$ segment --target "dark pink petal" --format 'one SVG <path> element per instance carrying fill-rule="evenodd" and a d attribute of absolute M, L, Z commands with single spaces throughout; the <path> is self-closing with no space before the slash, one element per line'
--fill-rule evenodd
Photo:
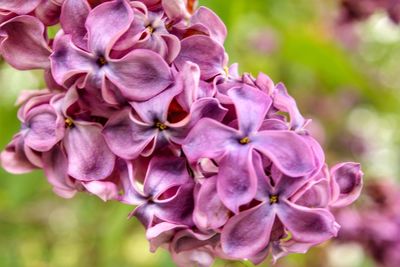
<path fill-rule="evenodd" d="M 225 54 L 224 48 L 220 44 L 213 40 L 209 37 L 201 35 L 195 35 L 184 39 L 181 43 L 181 51 L 176 60 L 175 61 L 176 66 L 177 64 L 178 69 L 182 69 L 186 61 L 190 61 L 199 65 L 201 72 L 201 77 L 203 80 L 207 80 L 219 74 L 224 72 L 224 60 Z"/>
<path fill-rule="evenodd" d="M 109 176 L 114 169 L 116 157 L 109 149 L 101 133 L 102 128 L 99 124 L 86 122 L 75 122 L 72 128 L 68 129 L 64 140 L 69 163 L 68 166 L 68 174 L 77 179 L 84 181 L 101 180 Z"/>
<path fill-rule="evenodd" d="M 217 229 L 224 225 L 229 218 L 229 211 L 223 204 L 217 192 L 217 176 L 213 176 L 205 180 L 203 184 L 202 183 L 195 199 L 195 209 L 193 213 L 193 217 L 194 221 L 199 228 L 206 230 Z"/>
<path fill-rule="evenodd" d="M 170 64 L 175 60 L 179 53 L 181 48 L 181 43 L 179 39 L 174 35 L 170 34 L 165 34 L 161 35 L 162 40 L 164 41 L 167 49 L 166 54 L 164 57 L 166 61 Z"/>
<path fill-rule="evenodd" d="M 338 230 L 338 226 L 333 215 L 327 210 L 318 208 L 312 209 L 300 206 L 289 202 L 289 201 L 282 199 L 279 203 L 279 208 L 275 209 L 279 218 L 283 224 L 290 232 L 295 240 L 302 242 L 315 243 L 321 243 L 337 235 Z"/>
<path fill-rule="evenodd" d="M 66 34 L 70 34 L 72 36 L 72 40 L 74 44 L 83 49 L 87 49 L 87 40 L 84 39 L 87 33 L 85 25 L 86 19 L 89 14 L 90 10 L 91 10 L 89 5 L 86 0 L 65 0 L 64 4 L 63 4 L 60 18 L 60 22 L 63 30 Z"/>
<path fill-rule="evenodd" d="M 125 159 L 136 159 L 149 143 L 157 136 L 157 129 L 145 124 L 132 120 L 129 109 L 126 109 L 112 116 L 105 126 L 102 132 L 107 143 L 111 150 L 117 155 Z"/>
<path fill-rule="evenodd" d="M 45 26 L 36 18 L 31 16 L 23 15 L 9 20 L 1 25 L 0 30 L 5 32 L 6 37 L 0 41 L 0 52 L 6 61 L 14 67 L 21 70 L 38 69 L 45 69 L 50 67 L 50 63 L 49 58 L 51 51 L 44 36 L 45 32 Z"/>
<path fill-rule="evenodd" d="M 41 20 L 45 25 L 49 26 L 57 24 L 59 21 L 61 11 L 61 7 L 62 3 L 60 1 L 50 0 L 44 0 L 46 1 L 42 1 L 40 5 L 35 9 L 35 16 Z"/>
<path fill-rule="evenodd" d="M 68 169 L 68 161 L 67 157 L 61 147 L 57 145 L 51 151 L 43 153 L 42 157 L 43 161 L 43 168 L 48 181 L 53 187 L 54 192 L 58 195 L 64 198 L 72 198 L 76 194 L 77 190 L 75 185 L 70 178 L 67 173 Z"/>
<path fill-rule="evenodd" d="M 315 170 L 314 156 L 312 151 L 304 140 L 295 133 L 290 131 L 262 131 L 257 134 L 257 136 L 251 137 L 255 148 L 270 159 L 284 174 L 293 177 L 300 177 L 308 174 Z"/>
<path fill-rule="evenodd" d="M 133 12 L 132 10 L 125 0 L 115 0 L 100 5 L 93 9 L 88 15 L 85 26 L 86 26 L 88 33 L 88 49 L 100 56 L 108 56 L 114 43 L 127 31 L 133 20 Z"/>
<path fill-rule="evenodd" d="M 49 105 L 42 105 L 32 109 L 28 112 L 26 117 L 27 127 L 25 135 L 25 144 L 31 148 L 35 150 L 43 152 L 49 150 L 58 142 L 63 138 L 64 132 L 64 121 L 61 117 L 56 114 L 54 109 Z"/>
<path fill-rule="evenodd" d="M 21 15 L 29 13 L 35 9 L 39 4 L 42 0 L 28 0 L 30 1 L 24 0 L 0 0 L 0 9 L 10 11 L 19 15 Z"/>
<path fill-rule="evenodd" d="M 257 190 L 257 177 L 253 167 L 250 147 L 246 146 L 241 149 L 237 149 L 226 154 L 219 163 L 219 169 L 217 183 L 218 194 L 225 206 L 235 213 L 238 213 L 241 205 L 247 204 L 255 197 Z"/>
<path fill-rule="evenodd" d="M 332 181 L 339 190 L 334 191 L 333 201 L 334 201 L 331 205 L 335 207 L 343 207 L 349 205 L 355 201 L 359 196 L 361 192 L 363 184 L 363 172 L 361 171 L 361 167 L 359 163 L 345 162 L 347 163 L 336 164 L 331 170 L 331 177 Z"/>
<path fill-rule="evenodd" d="M 173 188 L 175 186 L 179 186 L 186 183 L 190 181 L 189 173 L 186 166 L 186 162 L 184 158 L 164 157 L 153 157 L 150 162 L 144 184 L 144 193 L 149 196 L 153 196 L 155 198 L 159 197 L 168 190 Z"/>
<path fill-rule="evenodd" d="M 236 139 L 237 134 L 235 130 L 212 119 L 204 118 L 199 121 L 192 129 L 183 143 L 183 149 L 187 157 L 190 162 L 195 162 L 201 158 L 209 158 L 218 160 L 222 156 L 230 149 L 235 148 L 239 143 Z"/>
<path fill-rule="evenodd" d="M 331 195 L 329 181 L 326 179 L 322 179 L 316 183 L 311 183 L 305 191 L 301 196 L 295 203 L 298 205 L 313 208 L 326 208 L 331 200 Z"/>
<path fill-rule="evenodd" d="M 266 247 L 269 242 L 271 232 L 275 219 L 275 212 L 266 203 L 262 203 L 257 206 L 236 215 L 229 220 L 223 229 L 221 236 L 221 243 L 223 251 L 228 255 L 237 259 L 250 258 Z"/>
<path fill-rule="evenodd" d="M 156 53 L 149 50 L 137 49 L 120 59 L 110 61 L 106 70 L 106 76 L 120 89 L 122 94 L 126 97 L 128 101 L 140 101 L 147 100 L 165 90 L 172 82 L 172 76 L 170 68 L 164 60 Z"/>
<path fill-rule="evenodd" d="M 213 39 L 222 45 L 223 45 L 227 35 L 227 30 L 225 25 L 221 19 L 211 10 L 205 7 L 200 7 L 193 15 L 191 18 L 191 23 L 194 24 L 201 24 L 207 28 L 209 32 L 211 38 Z"/>
<path fill-rule="evenodd" d="M 183 90 L 181 94 L 176 98 L 181 107 L 186 111 L 189 111 L 192 104 L 197 98 L 198 91 L 200 79 L 200 71 L 199 66 L 195 64 L 190 62 L 186 62 L 178 74 L 178 79 L 182 79 Z"/>
<path fill-rule="evenodd" d="M 239 130 L 246 135 L 256 131 L 260 128 L 265 117 L 271 105 L 272 101 L 268 95 L 252 86 L 248 86 L 244 84 L 241 88 L 234 88 L 228 91 L 228 95 L 232 100 L 235 106 L 236 112 L 238 118 L 239 126 Z"/>
<path fill-rule="evenodd" d="M 61 34 L 55 38 L 53 46 L 54 51 L 50 57 L 52 72 L 53 76 L 57 83 L 62 84 L 67 80 L 73 76 L 77 74 L 86 74 L 92 72 L 98 68 L 96 64 L 96 58 L 92 55 L 80 49 L 73 44 L 71 39 L 71 35 L 65 35 Z"/>
<path fill-rule="evenodd" d="M 164 201 L 157 200 L 158 211 L 154 214 L 159 218 L 168 222 L 190 226 L 194 225 L 192 218 L 192 214 L 194 207 L 194 199 L 193 195 L 194 183 L 189 183 L 189 182 L 180 186 L 174 197 Z"/>
<path fill-rule="evenodd" d="M 0 154 L 0 162 L 2 167 L 7 171 L 14 174 L 21 174 L 30 172 L 37 168 L 37 167 L 30 162 L 26 155 L 24 151 L 24 143 L 21 134 L 18 134 L 13 137 L 13 139 Z"/>

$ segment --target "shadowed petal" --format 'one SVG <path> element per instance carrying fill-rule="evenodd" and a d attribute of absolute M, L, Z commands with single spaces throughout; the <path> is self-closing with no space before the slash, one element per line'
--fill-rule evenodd
<path fill-rule="evenodd" d="M 209 230 L 210 229 L 217 229 L 225 224 L 229 217 L 229 211 L 223 204 L 217 192 L 217 176 L 213 176 L 205 180 L 203 184 L 202 184 L 195 200 L 195 209 L 193 214 L 193 218 L 197 226 L 201 229 Z"/>
<path fill-rule="evenodd" d="M 51 151 L 43 153 L 42 157 L 43 161 L 43 168 L 46 175 L 48 181 L 53 187 L 53 191 L 58 195 L 64 198 L 71 198 L 75 195 L 77 191 L 76 187 L 69 177 L 67 173 L 68 167 L 68 160 L 63 150 L 58 145 L 51 150 Z"/>
<path fill-rule="evenodd" d="M 273 224 L 275 219 L 275 212 L 266 203 L 262 203 L 257 206 L 242 212 L 230 219 L 223 229 L 221 236 L 221 243 L 223 251 L 228 255 L 237 259 L 250 258 L 261 250 L 265 248 L 269 241 Z"/>
<path fill-rule="evenodd" d="M 116 114 L 109 119 L 102 132 L 107 143 L 112 151 L 117 155 L 125 159 L 136 159 L 149 143 L 156 137 L 157 129 L 150 126 L 131 119 L 130 114 L 130 110 L 126 109 Z"/>
<path fill-rule="evenodd" d="M 15 68 L 20 70 L 39 69 L 45 69 L 50 67 L 50 63 L 49 58 L 51 51 L 44 36 L 45 32 L 45 26 L 36 18 L 31 16 L 23 15 L 9 20 L 1 25 L 0 31 L 4 31 L 6 37 L 0 41 L 0 52 L 6 61 Z"/>
<path fill-rule="evenodd" d="M 154 253 L 161 245 L 171 242 L 176 232 L 177 231 L 185 228 L 188 226 L 182 225 L 173 224 L 166 222 L 161 222 L 147 229 L 146 234 L 146 238 L 149 240 L 150 244 L 150 251 Z"/>
<path fill-rule="evenodd" d="M 13 137 L 13 139 L 0 154 L 0 162 L 2 167 L 7 171 L 14 174 L 20 174 L 27 173 L 37 168 L 37 167 L 32 164 L 28 159 L 24 151 L 24 143 L 21 134 L 18 134 Z"/>
<path fill-rule="evenodd" d="M 335 185 L 333 185 L 339 189 L 334 191 L 334 195 L 333 197 L 334 201 L 331 205 L 335 207 L 341 207 L 349 205 L 356 200 L 359 196 L 361 192 L 363 184 L 363 180 L 362 179 L 363 175 L 360 164 L 349 162 L 345 163 L 337 164 L 331 170 L 331 177 Z"/>
<path fill-rule="evenodd" d="M 92 10 L 87 18 L 85 26 L 88 32 L 88 49 L 100 56 L 108 56 L 113 44 L 127 31 L 133 20 L 133 12 L 132 10 L 125 0 L 116 0 L 99 5 Z"/>
<path fill-rule="evenodd" d="M 256 131 L 260 128 L 269 108 L 271 105 L 272 101 L 269 96 L 260 90 L 250 86 L 244 85 L 239 88 L 234 88 L 228 91 L 228 95 L 230 96 L 235 106 L 236 111 L 239 123 L 239 130 L 245 134 L 251 133 Z"/>
<path fill-rule="evenodd" d="M 228 151 L 236 148 L 239 143 L 236 139 L 237 134 L 235 130 L 220 123 L 212 119 L 207 118 L 203 118 L 192 129 L 183 143 L 183 149 L 190 162 L 194 162 L 204 157 L 205 158 L 218 159 Z"/>
<path fill-rule="evenodd" d="M 87 181 L 96 180 L 101 180 L 109 176 L 113 171 L 115 163 L 115 156 L 108 147 L 101 133 L 102 127 L 96 123 L 82 122 L 75 122 L 73 127 L 67 131 L 65 139 L 65 147 L 68 157 L 69 164 L 68 165 L 68 174 L 79 180 Z"/>
<path fill-rule="evenodd" d="M 278 203 L 279 207 L 277 210 L 277 215 L 284 225 L 291 233 L 294 239 L 303 242 L 321 243 L 337 235 L 338 230 L 338 226 L 333 215 L 328 210 L 316 208 L 312 209 L 296 205 L 284 199 Z"/>
<path fill-rule="evenodd" d="M 241 205 L 247 204 L 255 197 L 257 190 L 257 179 L 252 160 L 250 147 L 243 147 L 243 149 L 238 149 L 226 154 L 219 163 L 219 169 L 217 183 L 218 194 L 225 206 L 235 213 L 238 213 Z"/>
<path fill-rule="evenodd" d="M 91 10 L 89 5 L 86 0 L 65 0 L 64 4 L 63 4 L 61 13 L 60 17 L 60 21 L 62 28 L 66 34 L 70 34 L 72 36 L 72 40 L 74 44 L 83 49 L 87 49 L 87 40 L 83 40 L 87 32 L 85 25 L 86 18 L 89 14 L 90 10 Z"/>
<path fill-rule="evenodd" d="M 106 76 L 120 89 L 122 94 L 126 97 L 128 101 L 141 101 L 146 100 L 158 94 L 167 88 L 172 82 L 172 75 L 169 67 L 162 57 L 153 51 L 141 49 L 136 49 L 121 59 L 115 60 L 110 60 L 106 72 Z"/>
<path fill-rule="evenodd" d="M 315 170 L 314 155 L 308 144 L 294 132 L 286 131 L 263 131 L 252 137 L 253 144 L 256 149 L 266 156 L 285 174 L 292 177 L 297 177 L 304 176 Z"/>
<path fill-rule="evenodd" d="M 154 157 L 150 162 L 144 184 L 144 193 L 149 196 L 153 196 L 156 198 L 169 189 L 175 186 L 178 186 L 186 183 L 190 181 L 189 173 L 186 167 L 186 162 L 184 158 L 164 157 Z"/>
<path fill-rule="evenodd" d="M 178 69 L 182 69 L 186 61 L 190 61 L 199 65 L 201 72 L 201 77 L 203 80 L 207 80 L 219 74 L 224 72 L 223 68 L 224 62 L 224 48 L 215 41 L 213 41 L 209 36 L 195 35 L 184 39 L 181 42 L 181 51 L 176 60 L 175 61 L 176 66 L 177 64 Z"/>
<path fill-rule="evenodd" d="M 182 91 L 182 87 L 178 85 L 166 89 L 161 93 L 146 101 L 142 102 L 131 102 L 132 107 L 133 107 L 143 121 L 147 123 L 152 124 L 156 122 L 156 121 L 164 123 L 167 121 L 168 109 L 174 97 Z"/>

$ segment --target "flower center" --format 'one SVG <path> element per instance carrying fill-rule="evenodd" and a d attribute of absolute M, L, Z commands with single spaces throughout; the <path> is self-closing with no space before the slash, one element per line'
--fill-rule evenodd
<path fill-rule="evenodd" d="M 65 121 L 65 127 L 68 128 L 72 128 L 73 127 L 73 123 L 72 119 L 68 118 L 66 118 Z"/>
<path fill-rule="evenodd" d="M 275 204 L 279 202 L 279 198 L 278 195 L 271 195 L 270 198 L 270 202 L 271 206 L 273 204 Z"/>
<path fill-rule="evenodd" d="M 148 25 L 146 28 L 151 35 L 155 30 L 153 26 L 152 25 Z"/>
<path fill-rule="evenodd" d="M 99 67 L 102 67 L 107 64 L 107 61 L 104 56 L 99 56 L 96 62 Z"/>
<path fill-rule="evenodd" d="M 155 127 L 159 129 L 161 131 L 166 130 L 168 127 L 164 124 L 160 122 L 156 122 Z"/>
<path fill-rule="evenodd" d="M 249 137 L 244 137 L 240 139 L 239 142 L 240 144 L 244 145 L 250 143 L 250 141 Z"/>
<path fill-rule="evenodd" d="M 229 75 L 229 68 L 226 66 L 223 68 L 226 76 L 228 77 Z"/>

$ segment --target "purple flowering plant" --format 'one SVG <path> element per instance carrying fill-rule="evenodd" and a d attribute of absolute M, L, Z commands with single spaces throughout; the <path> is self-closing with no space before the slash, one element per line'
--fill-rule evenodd
<path fill-rule="evenodd" d="M 359 164 L 349 162 L 337 164 L 331 169 L 327 168 L 323 149 L 307 130 L 310 120 L 304 119 L 295 102 L 282 83 L 276 84 L 262 72 L 256 78 L 247 73 L 239 75 L 237 64 L 228 65 L 228 57 L 223 45 L 228 31 L 220 18 L 212 11 L 204 7 L 197 8 L 194 0 L 78 0 L 10 1 L 0 0 L 0 53 L 7 63 L 20 70 L 42 69 L 47 86 L 44 90 L 23 92 L 18 100 L 21 128 L 1 154 L 1 165 L 7 171 L 17 174 L 42 168 L 55 193 L 64 198 L 71 198 L 78 192 L 91 193 L 105 201 L 112 200 L 137 207 L 129 216 L 135 217 L 144 225 L 152 252 L 161 247 L 167 248 L 178 266 L 211 266 L 216 257 L 231 260 L 249 259 L 258 265 L 270 254 L 274 261 L 290 253 L 304 253 L 310 248 L 336 236 L 340 227 L 331 210 L 349 205 L 358 198 L 362 185 L 362 172 Z M 47 28 L 58 23 L 60 28 L 53 40 L 47 36 Z"/>

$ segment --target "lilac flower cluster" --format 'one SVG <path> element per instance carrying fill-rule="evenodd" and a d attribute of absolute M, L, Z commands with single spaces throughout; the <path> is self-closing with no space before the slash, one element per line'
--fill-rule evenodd
<path fill-rule="evenodd" d="M 387 181 L 373 181 L 366 184 L 365 193 L 361 202 L 357 207 L 342 209 L 336 213 L 338 220 L 343 226 L 340 232 L 338 241 L 343 242 L 355 242 L 361 245 L 368 254 L 382 267 L 395 267 L 400 266 L 400 257 L 399 253 L 400 245 L 400 240 L 399 236 L 400 230 L 400 206 L 397 205 L 400 203 L 400 188 L 391 182 Z"/>
<path fill-rule="evenodd" d="M 257 264 L 270 254 L 276 259 L 290 253 L 304 253 L 311 247 L 336 236 L 339 228 L 330 209 L 349 205 L 359 196 L 362 184 L 362 173 L 358 163 L 342 163 L 328 170 L 321 147 L 305 129 L 310 120 L 304 119 L 283 84 L 274 84 L 268 76 L 260 74 L 255 78 L 248 74 L 239 75 L 236 64 L 230 66 L 223 45 L 228 30 L 216 14 L 204 7 L 194 10 L 195 1 L 173 0 L 109 1 L 66 0 L 58 2 L 49 1 L 1 1 L 0 51 L 5 60 L 17 69 L 43 69 L 48 89 L 23 93 L 18 101 L 21 107 L 17 115 L 22 124 L 21 129 L 1 154 L 1 165 L 11 173 L 25 173 L 37 168 L 43 169 L 49 182 L 59 196 L 71 198 L 79 191 L 91 193 L 105 200 L 117 200 L 137 207 L 131 214 L 145 226 L 152 252 L 161 246 L 168 248 L 178 266 L 210 266 L 216 256 L 226 259 L 250 259 Z M 53 40 L 47 37 L 46 27 L 59 21 L 61 28 Z"/>
<path fill-rule="evenodd" d="M 351 22 L 358 21 L 366 19 L 374 13 L 378 11 L 385 11 L 389 17 L 394 23 L 399 24 L 400 22 L 400 0 L 341 0 L 341 18 L 342 22 Z"/>

